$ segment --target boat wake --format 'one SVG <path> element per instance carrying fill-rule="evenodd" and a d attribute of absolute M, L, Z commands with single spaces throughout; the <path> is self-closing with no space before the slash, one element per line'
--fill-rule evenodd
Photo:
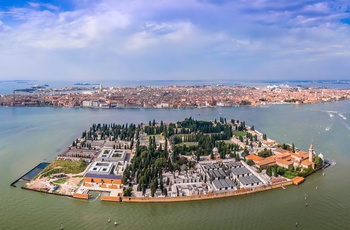
<path fill-rule="evenodd" d="M 348 119 L 342 114 L 341 113 L 337 114 L 340 115 L 338 116 L 345 120 Z"/>
<path fill-rule="evenodd" d="M 333 110 L 332 112 L 328 111 L 327 112 L 328 114 L 332 119 L 334 116 L 333 112 L 332 114 Z"/>
<path fill-rule="evenodd" d="M 329 131 L 331 129 L 332 125 L 333 124 L 331 124 L 327 125 L 327 127 L 325 129 L 325 131 Z"/>
<path fill-rule="evenodd" d="M 350 126 L 349 126 L 344 122 L 342 122 L 347 129 L 350 130 Z"/>
<path fill-rule="evenodd" d="M 332 160 L 329 161 L 330 165 L 329 167 L 332 167 L 336 165 L 337 164 L 336 161 Z"/>
<path fill-rule="evenodd" d="M 89 202 L 93 202 L 97 200 L 101 195 L 102 194 L 98 192 L 98 194 L 95 199 L 91 200 L 89 200 Z"/>

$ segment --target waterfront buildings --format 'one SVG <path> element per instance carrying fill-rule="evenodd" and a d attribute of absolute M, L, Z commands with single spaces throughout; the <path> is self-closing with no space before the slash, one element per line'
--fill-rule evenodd
<path fill-rule="evenodd" d="M 282 86 L 264 87 L 224 86 L 214 86 L 205 85 L 201 86 L 151 86 L 147 87 L 143 86 L 128 87 L 94 88 L 89 91 L 80 91 L 75 88 L 52 89 L 32 91 L 28 92 L 22 91 L 14 91 L 14 95 L 0 95 L 0 106 L 42 106 L 65 107 L 102 108 L 177 108 L 204 107 L 228 107 L 245 105 L 258 106 L 272 104 L 303 104 L 333 101 L 350 98 L 350 90 L 343 90 L 316 88 L 309 88 Z"/>

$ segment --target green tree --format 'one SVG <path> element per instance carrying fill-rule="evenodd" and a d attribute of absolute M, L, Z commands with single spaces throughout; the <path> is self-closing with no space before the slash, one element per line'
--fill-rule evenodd
<path fill-rule="evenodd" d="M 276 164 L 273 168 L 273 173 L 276 178 L 278 174 L 277 170 L 277 166 Z"/>
<path fill-rule="evenodd" d="M 263 134 L 263 140 L 267 140 L 267 138 L 266 134 Z"/>
<path fill-rule="evenodd" d="M 270 166 L 269 165 L 266 169 L 266 173 L 270 178 L 272 175 L 272 171 Z"/>
<path fill-rule="evenodd" d="M 244 154 L 244 158 L 245 157 L 249 155 L 249 152 L 246 146 L 244 149 L 243 156 Z"/>
<path fill-rule="evenodd" d="M 122 195 L 130 197 L 132 194 L 132 188 L 128 187 L 130 188 L 128 188 L 124 190 L 124 194 Z"/>
<path fill-rule="evenodd" d="M 315 160 L 314 161 L 316 168 L 318 168 L 322 166 L 323 165 L 323 161 L 322 158 L 321 158 L 317 156 L 315 156 Z"/>

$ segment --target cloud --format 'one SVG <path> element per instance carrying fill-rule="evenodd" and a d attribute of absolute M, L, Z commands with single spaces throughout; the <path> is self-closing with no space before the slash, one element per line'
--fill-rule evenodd
<path fill-rule="evenodd" d="M 347 1 L 283 0 L 279 1 L 267 0 L 240 0 L 236 1 L 186 0 L 173 1 L 155 0 L 119 0 L 79 1 L 71 0 L 68 5 L 58 5 L 54 2 L 43 3 L 39 1 L 25 3 L 21 6 L 7 6 L 0 9 L 0 67 L 2 71 L 0 78 L 21 76 L 25 74 L 30 78 L 43 78 L 47 76 L 46 72 L 50 72 L 53 78 L 62 79 L 63 74 L 67 79 L 75 78 L 93 78 L 97 76 L 104 78 L 161 78 L 165 77 L 180 78 L 191 76 L 195 78 L 211 77 L 216 74 L 226 78 L 257 78 L 267 76 L 279 78 L 281 73 L 285 73 L 285 78 L 291 78 L 293 73 L 300 76 L 313 74 L 318 75 L 317 66 L 320 62 L 331 68 L 337 63 L 344 63 L 349 57 L 350 44 L 349 11 L 350 5 Z M 305 66 L 297 71 L 284 71 L 297 66 Z M 350 71 L 350 67 L 343 65 L 344 72 Z M 20 62 L 21 70 L 14 68 Z M 309 68 L 303 63 L 307 61 Z"/>
<path fill-rule="evenodd" d="M 169 45 L 178 43 L 177 44 L 185 42 L 189 42 L 189 40 L 185 41 L 188 38 L 195 35 L 195 28 L 191 23 L 187 22 L 177 22 L 173 23 L 165 22 L 158 23 L 152 22 L 146 22 L 141 31 L 138 32 L 131 36 L 131 37 L 126 43 L 126 49 L 133 51 L 150 47 L 150 46 L 154 46 L 162 44 L 167 44 Z"/>

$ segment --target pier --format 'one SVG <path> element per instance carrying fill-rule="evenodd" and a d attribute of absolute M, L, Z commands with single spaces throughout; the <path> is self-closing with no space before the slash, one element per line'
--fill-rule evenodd
<path fill-rule="evenodd" d="M 20 181 L 21 180 L 25 181 L 29 181 L 35 177 L 37 175 L 51 163 L 45 162 L 41 162 L 25 174 L 10 184 L 10 186 L 15 187 L 16 187 L 16 183 Z"/>

